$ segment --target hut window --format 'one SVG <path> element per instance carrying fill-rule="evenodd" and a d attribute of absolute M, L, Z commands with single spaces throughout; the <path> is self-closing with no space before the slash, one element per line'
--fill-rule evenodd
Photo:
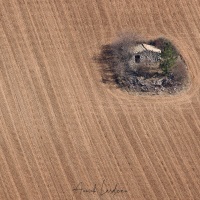
<path fill-rule="evenodd" d="M 140 55 L 135 55 L 135 61 L 136 63 L 140 63 Z"/>

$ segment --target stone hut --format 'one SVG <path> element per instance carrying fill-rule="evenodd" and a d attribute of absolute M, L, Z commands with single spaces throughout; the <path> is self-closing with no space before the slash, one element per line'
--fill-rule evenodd
<path fill-rule="evenodd" d="M 160 59 L 161 50 L 157 48 L 154 46 L 146 44 L 137 44 L 139 45 L 130 48 L 130 52 L 132 57 L 131 62 L 135 64 L 145 63 L 146 64 L 150 65 L 156 63 L 158 63 Z"/>

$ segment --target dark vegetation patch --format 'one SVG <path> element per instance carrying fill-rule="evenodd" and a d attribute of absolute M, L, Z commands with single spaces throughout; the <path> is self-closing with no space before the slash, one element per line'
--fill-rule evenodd
<path fill-rule="evenodd" d="M 124 89 L 128 91 L 139 92 L 145 92 L 151 94 L 155 94 L 168 93 L 173 94 L 183 89 L 186 85 L 188 81 L 187 68 L 185 63 L 182 57 L 174 45 L 168 40 L 164 38 L 159 38 L 154 40 L 146 41 L 141 39 L 137 36 L 133 35 L 129 35 L 119 39 L 118 41 L 102 46 L 101 51 L 99 55 L 95 57 L 95 61 L 99 63 L 100 68 L 102 76 L 103 83 L 108 83 L 115 84 L 118 88 Z M 153 46 L 162 52 L 158 54 L 154 53 L 157 57 L 153 63 L 151 60 L 145 60 L 141 62 L 140 61 L 144 53 L 140 55 L 134 53 L 129 50 L 138 46 L 138 44 L 142 48 L 141 44 L 145 44 Z"/>

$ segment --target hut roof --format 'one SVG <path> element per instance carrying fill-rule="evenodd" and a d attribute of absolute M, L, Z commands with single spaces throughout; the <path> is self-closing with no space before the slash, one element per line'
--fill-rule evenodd
<path fill-rule="evenodd" d="M 137 53 L 142 52 L 148 50 L 146 51 L 151 51 L 159 53 L 161 53 L 161 50 L 157 48 L 154 46 L 146 44 L 139 44 L 139 45 L 132 47 L 131 50 L 132 53 Z"/>
<path fill-rule="evenodd" d="M 161 50 L 157 48 L 154 46 L 146 44 L 142 44 L 146 50 L 153 51 L 154 52 L 161 53 Z"/>

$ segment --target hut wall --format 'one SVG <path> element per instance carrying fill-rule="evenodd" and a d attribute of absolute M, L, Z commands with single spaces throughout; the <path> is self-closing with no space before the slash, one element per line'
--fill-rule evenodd
<path fill-rule="evenodd" d="M 155 63 L 153 62 L 158 62 L 160 57 L 160 54 L 156 52 L 148 51 L 144 51 L 133 55 L 133 59 L 135 62 L 135 57 L 136 55 L 140 55 L 140 63 L 146 62 Z"/>

